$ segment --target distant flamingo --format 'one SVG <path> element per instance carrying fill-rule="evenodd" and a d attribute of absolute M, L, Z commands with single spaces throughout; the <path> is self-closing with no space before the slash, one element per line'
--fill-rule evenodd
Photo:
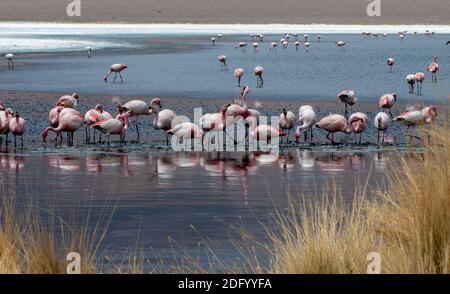
<path fill-rule="evenodd" d="M 285 40 L 281 43 L 283 47 L 283 49 L 286 49 L 287 48 L 289 43 L 287 43 L 289 42 Z"/>
<path fill-rule="evenodd" d="M 55 140 L 55 144 L 58 137 L 58 134 L 62 132 L 68 132 L 67 142 L 68 146 L 73 146 L 73 133 L 81 127 L 84 123 L 84 116 L 77 111 L 73 109 L 69 108 L 64 108 L 60 113 L 59 118 L 59 122 L 58 127 L 49 127 L 45 129 L 42 133 L 43 141 L 45 142 L 48 136 L 48 132 L 51 131 L 56 133 Z"/>
<path fill-rule="evenodd" d="M 306 130 L 305 133 L 305 141 L 307 141 L 308 137 L 310 142 L 312 141 L 313 133 L 313 126 L 315 122 L 316 118 L 316 114 L 312 106 L 308 105 L 304 105 L 299 108 L 299 121 L 300 125 L 297 129 L 295 133 L 296 140 L 297 142 L 299 138 L 302 130 Z"/>
<path fill-rule="evenodd" d="M 112 118 L 100 121 L 90 126 L 89 127 L 97 130 L 106 135 L 107 135 L 107 141 L 108 147 L 110 144 L 110 135 L 120 135 L 120 142 L 124 142 L 125 137 L 125 133 L 128 127 L 128 114 L 124 113 L 119 116 L 119 118 Z"/>
<path fill-rule="evenodd" d="M 259 51 L 258 47 L 259 49 L 259 44 L 257 42 L 253 42 L 252 47 L 253 45 L 254 51 L 254 53 L 258 53 Z"/>
<path fill-rule="evenodd" d="M 309 42 L 305 42 L 304 47 L 305 45 L 306 53 L 308 53 L 309 52 L 310 44 Z"/>
<path fill-rule="evenodd" d="M 79 95 L 76 93 L 71 94 L 73 95 L 64 95 L 60 97 L 57 101 L 56 105 L 58 106 L 62 106 L 66 108 L 76 108 L 79 100 Z"/>
<path fill-rule="evenodd" d="M 386 130 L 389 128 L 390 122 L 391 121 L 389 117 L 386 113 L 382 112 L 379 112 L 375 117 L 374 121 L 374 125 L 375 127 L 378 131 L 378 141 L 376 142 L 380 143 L 380 133 L 382 133 L 382 138 L 381 142 L 382 144 L 384 143 L 385 135 Z"/>
<path fill-rule="evenodd" d="M 236 47 L 236 49 L 237 49 L 241 48 L 244 53 L 245 51 L 245 49 L 247 45 L 248 44 L 244 42 L 240 42 Z"/>
<path fill-rule="evenodd" d="M 238 82 L 238 87 L 242 86 L 241 85 L 241 77 L 243 76 L 244 72 L 245 71 L 241 68 L 236 68 L 234 72 L 234 76 L 237 78 Z"/>
<path fill-rule="evenodd" d="M 347 43 L 344 41 L 337 41 L 335 42 L 336 46 L 341 48 L 341 51 L 345 52 L 345 50 L 344 45 L 345 47 Z"/>
<path fill-rule="evenodd" d="M 257 79 L 257 87 L 262 87 L 264 83 L 262 76 L 264 70 L 262 66 L 256 66 L 254 69 L 254 74 L 256 75 Z"/>
<path fill-rule="evenodd" d="M 133 100 L 128 102 L 121 106 L 122 110 L 127 113 L 131 116 L 135 116 L 136 118 L 135 124 L 136 128 L 137 136 L 137 141 L 141 140 L 140 139 L 139 128 L 138 124 L 139 116 L 152 114 L 152 109 L 151 105 L 150 108 L 147 103 L 141 100 Z"/>
<path fill-rule="evenodd" d="M 8 70 L 14 70 L 15 65 L 14 62 L 14 55 L 10 53 L 8 53 L 4 55 L 4 57 L 7 61 L 8 65 Z"/>
<path fill-rule="evenodd" d="M 406 80 L 408 84 L 409 90 L 409 94 L 413 94 L 414 92 L 414 87 L 416 80 L 415 74 L 410 74 L 406 76 Z"/>
<path fill-rule="evenodd" d="M 319 35 L 316 37 L 318 38 L 318 42 L 320 42 L 322 37 L 323 36 Z"/>
<path fill-rule="evenodd" d="M 437 73 L 439 69 L 439 66 L 437 62 L 437 56 L 434 56 L 433 58 L 433 62 L 428 66 L 427 71 L 431 72 L 432 76 L 432 82 L 437 82 Z"/>
<path fill-rule="evenodd" d="M 9 119 L 9 130 L 14 136 L 14 144 L 15 148 L 17 146 L 16 137 L 20 135 L 21 141 L 21 145 L 23 148 L 23 134 L 25 133 L 26 129 L 26 121 L 22 118 L 18 112 L 16 112 L 14 116 L 14 118 Z"/>
<path fill-rule="evenodd" d="M 300 43 L 301 42 L 297 41 L 293 44 L 295 44 L 296 51 L 298 51 L 298 50 Z"/>
<path fill-rule="evenodd" d="M 422 95 L 422 85 L 425 78 L 425 74 L 422 72 L 418 72 L 415 74 L 415 78 L 417 85 L 417 95 Z"/>
<path fill-rule="evenodd" d="M 402 42 L 403 42 L 404 36 L 404 35 L 405 34 L 401 33 L 400 32 L 399 37 L 401 41 Z"/>
<path fill-rule="evenodd" d="M 88 46 L 86 48 L 88 58 L 91 58 L 92 56 L 92 47 Z"/>
<path fill-rule="evenodd" d="M 385 94 L 379 98 L 379 107 L 383 109 L 383 113 L 384 111 L 384 109 L 389 109 L 389 113 L 392 119 L 393 116 L 392 115 L 391 109 L 394 105 L 396 101 L 397 95 L 396 93 L 391 93 L 393 94 Z"/>
<path fill-rule="evenodd" d="M 122 83 L 123 83 L 123 79 L 121 73 L 124 70 L 128 67 L 126 64 L 112 64 L 107 74 L 105 75 L 104 80 L 106 83 L 108 80 L 108 78 L 111 73 L 115 73 L 115 76 L 113 82 L 115 82 L 118 74 L 120 78 Z"/>
<path fill-rule="evenodd" d="M 211 38 L 212 44 L 214 47 L 215 45 L 216 39 L 213 37 Z"/>
<path fill-rule="evenodd" d="M 347 120 L 344 116 L 337 114 L 331 114 L 321 119 L 315 126 L 318 128 L 323 129 L 328 132 L 326 138 L 332 142 L 332 144 L 337 144 L 334 140 L 334 133 L 338 132 L 342 132 L 349 133 L 349 131 L 347 128 Z M 331 133 L 331 137 L 330 139 L 330 135 Z"/>
<path fill-rule="evenodd" d="M 304 39 L 306 43 L 308 40 L 308 36 L 309 38 L 308 34 L 304 34 Z"/>
<path fill-rule="evenodd" d="M 272 49 L 276 52 L 276 48 L 278 47 L 278 43 L 274 42 L 273 41 L 270 45 L 269 50 L 273 50 Z"/>
<path fill-rule="evenodd" d="M 175 112 L 169 109 L 165 109 L 160 111 L 161 107 L 161 100 L 158 98 L 154 98 L 151 102 L 152 112 L 155 116 L 153 121 L 153 125 L 155 129 L 160 130 L 164 130 L 166 133 L 166 141 L 167 147 L 169 144 L 168 133 L 165 131 L 167 131 L 174 127 L 177 123 L 175 123 L 177 117 Z"/>
<path fill-rule="evenodd" d="M 388 58 L 387 60 L 387 64 L 389 67 L 391 73 L 392 71 L 392 67 L 394 66 L 395 62 L 394 58 Z"/>
<path fill-rule="evenodd" d="M 359 134 L 360 135 L 358 144 L 361 144 L 362 138 L 362 133 L 367 129 L 368 119 L 368 118 L 364 113 L 360 112 L 356 112 L 351 115 L 348 120 L 347 124 L 348 128 L 347 132 L 350 131 L 354 132 L 355 136 L 355 145 L 357 142 L 357 134 Z"/>
<path fill-rule="evenodd" d="M 221 69 L 222 71 L 224 70 L 228 70 L 228 66 L 226 62 L 227 58 L 225 55 L 220 55 L 219 54 L 218 59 L 221 65 Z"/>
<path fill-rule="evenodd" d="M 354 90 L 344 90 L 337 95 L 341 102 L 345 104 L 345 117 L 349 116 L 348 115 L 348 105 L 352 106 L 353 105 L 356 103 L 357 99 L 356 94 Z"/>
<path fill-rule="evenodd" d="M 286 137 L 287 139 L 287 143 L 289 143 L 289 135 L 290 131 L 295 125 L 296 118 L 294 114 L 290 111 L 287 111 L 287 110 L 283 108 L 282 112 L 279 117 L 279 124 L 280 128 L 284 133 L 284 129 L 288 131 Z"/>

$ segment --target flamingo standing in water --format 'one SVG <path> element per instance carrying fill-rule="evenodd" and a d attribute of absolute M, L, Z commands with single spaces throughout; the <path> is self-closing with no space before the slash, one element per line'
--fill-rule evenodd
<path fill-rule="evenodd" d="M 393 116 L 392 115 L 391 109 L 394 105 L 396 101 L 397 95 L 396 93 L 391 93 L 393 94 L 385 94 L 379 98 L 379 108 L 382 108 L 384 113 L 384 109 L 389 109 L 389 113 L 392 119 Z"/>
<path fill-rule="evenodd" d="M 356 94 L 354 90 L 342 90 L 337 96 L 340 100 L 341 102 L 345 104 L 345 117 L 347 117 L 348 113 L 348 105 L 352 106 L 353 105 L 356 103 L 357 99 Z"/>
<path fill-rule="evenodd" d="M 271 52 L 272 48 L 276 53 L 276 48 L 278 47 L 278 43 L 276 42 L 272 42 L 270 45 L 269 49 Z"/>
<path fill-rule="evenodd" d="M 242 86 L 241 85 L 240 82 L 241 84 L 241 77 L 243 76 L 244 72 L 245 71 L 241 68 L 236 68 L 234 72 L 234 76 L 237 78 L 238 82 L 238 87 Z"/>
<path fill-rule="evenodd" d="M 290 111 L 287 111 L 287 110 L 283 108 L 282 112 L 279 117 L 279 124 L 280 128 L 284 133 L 284 130 L 288 130 L 286 137 L 287 139 L 287 143 L 289 143 L 289 136 L 290 130 L 294 127 L 296 118 L 294 114 Z"/>
<path fill-rule="evenodd" d="M 55 143 L 56 143 L 59 133 L 64 132 L 68 132 L 67 143 L 68 146 L 73 146 L 73 136 L 74 132 L 78 130 L 84 123 L 84 116 L 77 111 L 71 108 L 64 108 L 59 115 L 59 123 L 57 127 L 49 127 L 45 129 L 42 133 L 43 140 L 45 143 L 47 138 L 49 131 L 56 132 L 57 136 L 55 136 Z"/>
<path fill-rule="evenodd" d="M 110 135 L 120 135 L 120 140 L 123 144 L 125 137 L 125 133 L 128 127 L 128 113 L 123 113 L 117 117 L 119 118 L 111 118 L 104 120 L 98 122 L 89 126 L 91 128 L 93 128 L 99 131 L 103 134 L 107 135 L 107 141 L 108 147 L 110 144 Z"/>
<path fill-rule="evenodd" d="M 432 76 L 432 82 L 437 82 L 437 73 L 439 69 L 439 66 L 437 62 L 437 56 L 434 56 L 433 58 L 433 62 L 428 66 L 427 71 L 431 72 Z"/>
<path fill-rule="evenodd" d="M 105 121 L 113 118 L 111 114 L 106 111 L 103 110 L 103 105 L 101 104 L 97 104 L 94 109 L 92 109 L 86 112 L 85 116 L 86 128 L 86 141 L 90 143 L 90 133 L 87 128 L 92 128 L 93 125 L 102 121 Z M 95 142 L 95 132 L 94 134 L 94 144 Z M 101 143 L 101 134 L 99 139 Z"/>
<path fill-rule="evenodd" d="M 264 83 L 262 76 L 264 70 L 262 66 L 256 66 L 254 69 L 254 73 L 257 78 L 257 87 L 262 87 Z"/>
<path fill-rule="evenodd" d="M 16 112 L 14 116 L 14 117 L 9 120 L 9 130 L 14 136 L 14 145 L 16 148 L 17 144 L 16 140 L 17 136 L 20 136 L 21 140 L 21 145 L 23 148 L 23 134 L 25 133 L 26 129 L 26 121 L 22 118 L 18 112 Z"/>
<path fill-rule="evenodd" d="M 213 37 L 211 38 L 212 44 L 214 47 L 215 45 L 216 39 Z"/>
<path fill-rule="evenodd" d="M 437 116 L 437 108 L 435 105 L 431 105 L 422 109 L 422 113 L 424 120 L 425 123 L 429 124 L 433 123 Z"/>
<path fill-rule="evenodd" d="M 201 129 L 195 124 L 191 122 L 183 122 L 179 124 L 178 124 L 172 128 L 166 131 L 166 134 L 175 136 L 178 140 L 182 139 L 184 144 L 186 139 L 187 140 L 198 138 L 202 140 L 203 138 L 203 133 Z"/>
<path fill-rule="evenodd" d="M 410 74 L 406 76 L 406 80 L 408 84 L 409 90 L 409 94 L 413 94 L 414 92 L 414 86 L 416 81 L 416 77 L 415 74 Z"/>
<path fill-rule="evenodd" d="M 386 130 L 389 128 L 390 122 L 391 121 L 389 117 L 386 113 L 382 112 L 379 112 L 375 117 L 374 121 L 374 125 L 375 127 L 378 131 L 378 141 L 376 142 L 380 143 L 380 133 L 382 133 L 382 138 L 381 142 L 382 144 L 384 143 L 385 135 Z"/>
<path fill-rule="evenodd" d="M 240 42 L 235 48 L 237 49 L 241 48 L 244 53 L 245 51 L 245 49 L 247 45 L 248 44 L 244 42 Z"/>
<path fill-rule="evenodd" d="M 388 67 L 389 65 L 390 72 L 392 72 L 392 67 L 394 66 L 395 62 L 394 58 L 388 58 L 387 61 L 386 60 Z"/>
<path fill-rule="evenodd" d="M 222 71 L 224 70 L 228 70 L 228 66 L 226 62 L 227 58 L 225 55 L 220 55 L 219 54 L 218 59 L 221 65 L 221 69 Z"/>
<path fill-rule="evenodd" d="M 250 89 L 247 85 L 245 86 L 241 89 L 240 95 L 241 101 L 243 106 L 246 107 L 247 105 L 246 98 L 250 91 Z"/>
<path fill-rule="evenodd" d="M 356 112 L 349 117 L 347 124 L 348 128 L 347 132 L 351 131 L 354 132 L 355 136 L 355 145 L 357 142 L 357 134 L 359 134 L 360 135 L 358 144 L 361 144 L 362 138 L 362 134 L 367 128 L 368 118 L 364 113 L 360 112 Z"/>
<path fill-rule="evenodd" d="M 335 42 L 336 46 L 341 48 L 341 51 L 345 52 L 345 47 L 347 43 L 344 41 L 337 41 Z"/>
<path fill-rule="evenodd" d="M 58 106 L 62 106 L 66 108 L 76 108 L 79 100 L 79 95 L 76 93 L 71 94 L 73 95 L 64 95 L 60 97 L 57 101 L 56 105 Z"/>
<path fill-rule="evenodd" d="M 316 118 L 316 114 L 312 106 L 308 105 L 304 105 L 299 108 L 299 120 L 300 126 L 297 127 L 295 134 L 296 139 L 297 143 L 300 137 L 301 133 L 302 130 L 306 130 L 305 133 L 305 141 L 307 141 L 308 137 L 309 137 L 309 141 L 311 142 L 312 141 L 313 133 L 313 126 L 315 122 Z M 308 135 L 308 131 L 309 132 L 309 136 Z"/>
<path fill-rule="evenodd" d="M 92 56 L 92 47 L 88 46 L 86 48 L 88 58 L 91 58 Z"/>
<path fill-rule="evenodd" d="M 334 133 L 339 132 L 341 132 L 350 133 L 350 132 L 347 127 L 347 120 L 344 116 L 337 114 L 331 114 L 321 119 L 315 126 L 320 129 L 323 129 L 328 132 L 326 138 L 332 142 L 332 144 L 337 144 L 334 140 Z M 331 137 L 330 139 L 330 135 L 331 133 Z"/>
<path fill-rule="evenodd" d="M 317 36 L 318 42 L 322 41 L 321 40 L 322 36 L 320 35 Z"/>
<path fill-rule="evenodd" d="M 144 115 L 148 115 L 152 114 L 152 109 L 151 105 L 150 108 L 147 103 L 141 100 L 133 100 L 128 102 L 121 106 L 122 110 L 128 113 L 130 117 L 131 116 L 135 116 L 136 118 L 135 124 L 136 128 L 137 136 L 137 141 L 139 141 L 140 140 L 140 136 L 138 122 L 140 116 Z"/>
<path fill-rule="evenodd" d="M 58 105 L 56 106 L 50 110 L 48 120 L 49 118 L 50 126 L 55 128 L 58 127 L 59 123 L 59 117 L 60 113 L 64 108 L 64 106 L 60 105 Z M 62 141 L 62 137 L 61 134 L 59 134 L 57 135 L 61 137 L 60 138 Z"/>
<path fill-rule="evenodd" d="M 124 70 L 128 67 L 126 64 L 112 64 L 108 72 L 104 77 L 104 81 L 107 82 L 108 80 L 108 78 L 111 73 L 115 73 L 115 76 L 113 82 L 115 82 L 118 75 L 119 75 L 120 78 L 122 83 L 123 83 L 123 79 L 121 73 Z"/>
<path fill-rule="evenodd" d="M 422 72 L 418 72 L 415 74 L 415 78 L 417 85 L 417 95 L 421 95 L 422 93 L 422 88 L 423 82 L 425 78 L 425 74 Z"/>
<path fill-rule="evenodd" d="M 14 65 L 15 67 L 14 60 L 14 55 L 10 53 L 8 53 L 4 55 L 4 57 L 7 61 L 8 65 L 8 70 L 14 70 Z"/>
<path fill-rule="evenodd" d="M 259 43 L 255 42 L 254 41 L 252 45 L 254 49 L 254 53 L 259 53 L 259 48 L 258 50 L 259 46 Z"/>
<path fill-rule="evenodd" d="M 296 51 L 298 51 L 298 50 L 300 43 L 301 42 L 297 41 L 293 44 L 295 44 Z"/>
<path fill-rule="evenodd" d="M 1 136 L 5 135 L 6 139 L 6 144 L 8 144 L 9 124 L 10 119 L 13 117 L 13 111 L 9 108 L 0 111 L 0 136 Z M 0 140 L 2 140 L 2 137 L 0 137 Z"/>
<path fill-rule="evenodd" d="M 167 131 L 174 127 L 174 126 L 179 123 L 177 121 L 177 117 L 175 112 L 169 109 L 165 109 L 160 111 L 161 107 L 161 100 L 158 98 L 154 98 L 151 102 L 151 111 L 155 116 L 153 121 L 153 125 L 155 129 L 160 130 L 164 130 L 166 133 L 166 144 L 168 147 L 169 143 L 168 135 Z"/>
<path fill-rule="evenodd" d="M 286 134 L 282 131 L 270 125 L 264 124 L 259 124 L 258 126 L 257 118 L 251 115 L 252 116 L 248 116 L 245 120 L 250 124 L 249 131 L 249 135 L 254 139 L 258 141 L 263 141 L 268 142 L 269 140 L 276 139 L 286 136 Z"/>

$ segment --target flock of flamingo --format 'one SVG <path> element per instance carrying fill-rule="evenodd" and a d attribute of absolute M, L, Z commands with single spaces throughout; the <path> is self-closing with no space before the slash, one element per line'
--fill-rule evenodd
<path fill-rule="evenodd" d="M 125 136 L 131 116 L 135 118 L 135 125 L 138 142 L 140 137 L 138 120 L 140 116 L 154 115 L 153 124 L 154 128 L 165 132 L 167 146 L 169 146 L 169 134 L 183 140 L 194 138 L 204 139 L 205 133 L 219 131 L 227 132 L 231 124 L 244 120 L 248 129 L 248 135 L 257 140 L 269 140 L 276 137 L 286 137 L 288 144 L 290 131 L 296 126 L 297 118 L 293 112 L 283 109 L 279 117 L 279 126 L 259 123 L 260 112 L 255 109 L 248 108 L 247 99 L 250 89 L 247 85 L 241 89 L 240 100 L 224 105 L 217 112 L 203 115 L 198 123 L 191 122 L 184 116 L 178 115 L 171 109 L 162 109 L 161 98 L 153 98 L 149 104 L 142 100 L 133 100 L 118 106 L 116 116 L 111 115 L 100 103 L 84 114 L 76 110 L 79 100 L 79 94 L 65 95 L 56 100 L 54 108 L 49 111 L 49 126 L 42 131 L 41 136 L 45 142 L 50 131 L 55 133 L 55 143 L 62 142 L 62 133 L 67 133 L 67 146 L 73 146 L 73 133 L 85 126 L 86 143 L 96 142 L 96 130 L 100 133 L 98 142 L 110 144 L 110 135 L 118 135 L 121 142 L 125 142 Z M 355 133 L 355 143 L 361 144 L 363 132 L 368 128 L 369 120 L 366 114 L 359 112 L 348 115 L 348 108 L 357 102 L 356 91 L 347 89 L 340 92 L 337 97 L 344 105 L 344 114 L 331 114 L 319 119 L 312 105 L 302 105 L 298 111 L 298 125 L 294 134 L 297 143 L 303 132 L 305 142 L 312 142 L 314 126 L 327 132 L 326 138 L 336 145 L 334 134 L 338 132 Z M 391 110 L 397 100 L 397 95 L 393 93 L 380 96 L 378 108 L 382 110 L 374 118 L 373 125 L 378 131 L 378 143 L 384 144 L 385 133 L 393 121 L 403 122 L 407 127 L 433 123 L 437 115 L 437 108 L 434 104 L 423 108 L 412 108 L 394 118 Z M 6 107 L 0 102 L 0 141 L 5 136 L 7 145 L 10 132 L 14 137 L 14 146 L 17 147 L 17 137 L 21 137 L 21 144 L 23 148 L 23 136 L 26 130 L 26 122 L 18 112 Z M 414 85 L 417 84 L 417 94 L 421 94 L 425 74 L 421 71 L 405 77 L 411 94 L 414 90 Z M 293 36 L 297 39 L 294 43 L 297 51 L 300 44 L 297 34 L 287 34 L 278 42 L 271 42 L 269 49 L 275 51 L 279 43 L 285 49 L 289 46 L 289 39 Z M 128 67 L 124 64 L 113 64 L 103 79 L 107 82 L 110 75 L 114 73 L 114 83 L 118 76 L 123 83 L 122 71 Z M 432 82 L 436 82 L 439 68 L 436 55 L 427 69 L 431 74 Z M 263 87 L 263 67 L 259 65 L 254 68 L 254 73 L 257 78 L 257 87 Z M 258 52 L 259 44 L 256 40 L 263 41 L 264 34 L 251 34 L 254 51 Z M 240 87 L 244 70 L 236 67 L 234 74 Z M 226 55 L 220 55 L 218 59 L 221 65 L 221 70 L 228 70 Z M 13 55 L 9 53 L 4 56 L 8 62 L 8 69 L 14 69 Z M 343 50 L 348 42 L 336 40 L 335 45 Z M 386 62 L 391 72 L 395 62 L 394 58 L 388 58 Z M 308 34 L 304 34 L 304 47 L 309 51 Z M 247 43 L 241 41 L 235 48 L 245 50 Z M 88 57 L 92 58 L 92 47 L 86 47 Z M 378 38 L 378 34 L 363 33 L 363 37 L 374 36 Z M 399 36 L 402 41 L 406 32 L 400 32 Z M 211 37 L 212 43 L 216 43 L 216 37 Z M 317 38 L 319 42 L 322 38 L 319 34 Z M 221 33 L 216 36 L 221 39 Z M 106 140 L 101 138 L 106 134 Z"/>

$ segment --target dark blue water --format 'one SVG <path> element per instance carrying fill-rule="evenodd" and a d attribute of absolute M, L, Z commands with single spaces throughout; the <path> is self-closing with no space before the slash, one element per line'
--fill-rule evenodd
<path fill-rule="evenodd" d="M 279 46 L 276 53 L 268 50 L 270 42 L 281 40 L 282 35 L 267 36 L 260 46 L 259 54 L 254 53 L 247 36 L 228 36 L 217 41 L 216 46 L 212 47 L 208 37 L 157 37 L 116 35 L 108 37 L 109 41 L 125 42 L 143 48 L 131 50 L 97 50 L 91 60 L 82 54 L 16 56 L 17 67 L 15 71 L 9 71 L 2 65 L 0 72 L 0 90 L 12 90 L 74 92 L 98 94 L 205 98 L 235 98 L 238 92 L 233 74 L 234 68 L 241 67 L 246 71 L 242 82 L 253 88 L 250 97 L 254 99 L 287 100 L 336 100 L 336 93 L 345 88 L 355 89 L 360 99 L 375 102 L 384 93 L 397 92 L 400 100 L 445 100 L 450 90 L 450 47 L 445 45 L 450 35 L 437 35 L 432 38 L 422 35 L 407 35 L 402 43 L 395 33 L 385 37 L 365 39 L 358 34 L 346 35 L 324 35 L 319 44 L 313 34 L 310 38 L 311 46 L 308 54 L 302 46 L 296 51 L 293 42 L 284 50 Z M 407 74 L 419 71 L 425 72 L 434 55 L 438 55 L 440 67 L 437 84 L 432 83 L 428 72 L 423 88 L 423 96 L 409 95 L 405 78 Z M 112 63 L 126 63 L 129 67 L 123 74 L 126 83 L 104 83 L 102 78 Z M 264 77 L 265 83 L 263 88 L 257 90 L 253 68 L 261 64 L 265 70 Z M 217 57 L 221 53 L 228 57 L 229 71 L 221 71 Z M 334 40 L 346 40 L 348 44 L 344 54 L 334 44 Z M 238 41 L 247 41 L 249 45 L 245 53 L 234 48 Z M 396 61 L 393 72 L 389 73 L 385 60 L 392 56 Z M 104 36 L 97 36 L 98 39 L 105 40 Z"/>

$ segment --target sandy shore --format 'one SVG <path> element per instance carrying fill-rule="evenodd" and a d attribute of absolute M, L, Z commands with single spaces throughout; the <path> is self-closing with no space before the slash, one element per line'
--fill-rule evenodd
<path fill-rule="evenodd" d="M 81 17 L 68 17 L 66 13 L 66 6 L 70 1 L 52 0 L 2 0 L 0 15 L 0 20 L 43 21 L 87 21 L 112 22 L 177 23 L 286 23 L 305 24 L 309 23 L 340 24 L 450 24 L 450 14 L 448 0 L 430 0 L 426 1 L 418 0 L 381 0 L 381 16 L 375 17 L 369 17 L 365 11 L 369 0 L 260 0 L 230 0 L 226 1 L 212 0 L 130 0 L 125 2 L 121 0 L 103 0 L 89 1 L 81 0 Z"/>

